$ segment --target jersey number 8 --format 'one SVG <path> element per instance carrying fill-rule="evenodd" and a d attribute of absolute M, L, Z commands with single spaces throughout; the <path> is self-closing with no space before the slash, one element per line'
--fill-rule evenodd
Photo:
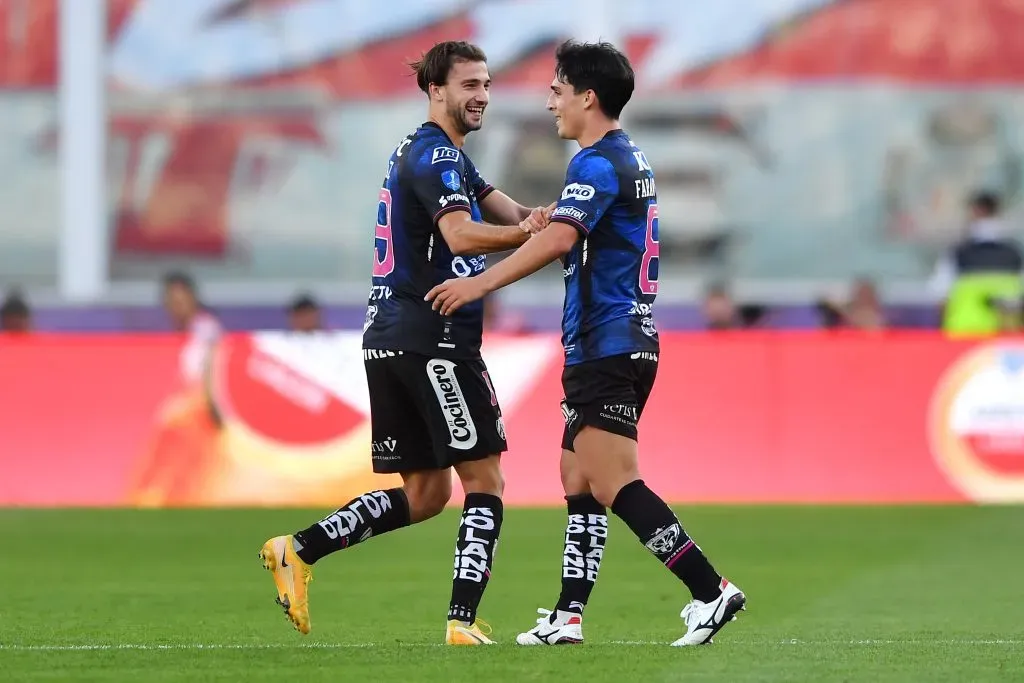
<path fill-rule="evenodd" d="M 390 191 L 386 188 L 382 188 L 380 192 L 377 210 L 377 223 L 375 229 L 375 242 L 373 272 L 373 277 L 384 277 L 393 272 L 395 267 L 395 258 L 392 240 L 392 228 L 391 224 L 392 212 L 392 199 Z"/>
<path fill-rule="evenodd" d="M 639 285 L 641 293 L 655 296 L 658 292 L 658 272 L 660 264 L 660 245 L 657 238 L 658 226 L 658 209 L 657 204 L 651 204 L 648 208 L 646 222 L 645 249 L 642 258 L 639 276 Z"/>

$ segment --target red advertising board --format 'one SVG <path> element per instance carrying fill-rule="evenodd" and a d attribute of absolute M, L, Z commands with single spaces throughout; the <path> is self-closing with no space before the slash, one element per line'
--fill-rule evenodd
<path fill-rule="evenodd" d="M 1024 341 L 1006 340 L 981 343 L 953 342 L 931 334 L 738 333 L 664 335 L 657 385 L 640 425 L 641 470 L 646 480 L 666 498 L 678 503 L 887 503 L 1024 501 Z M 229 336 L 212 350 L 202 383 L 186 384 L 177 373 L 183 340 L 172 336 L 39 336 L 0 338 L 0 506 L 138 506 L 335 505 L 366 489 L 394 485 L 395 478 L 373 475 L 369 468 L 369 410 L 358 333 L 342 332 L 311 336 L 269 332 Z M 555 336 L 488 337 L 484 351 L 503 409 L 510 450 L 505 459 L 508 504 L 561 504 L 558 461 L 561 428 L 560 347 Z"/>

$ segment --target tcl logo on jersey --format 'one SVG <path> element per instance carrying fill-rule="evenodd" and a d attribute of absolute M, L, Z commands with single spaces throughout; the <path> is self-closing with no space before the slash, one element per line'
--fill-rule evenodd
<path fill-rule="evenodd" d="M 552 213 L 552 218 L 559 216 L 571 218 L 581 223 L 585 221 L 587 217 L 587 213 L 575 207 L 569 206 L 562 206 L 555 209 Z M 563 191 L 563 199 L 566 197 Z"/>
<path fill-rule="evenodd" d="M 444 207 L 453 202 L 460 201 L 464 203 L 469 203 L 469 199 L 466 195 L 459 193 L 455 193 L 446 196 L 440 197 L 438 201 L 439 201 L 440 206 Z"/>
<path fill-rule="evenodd" d="M 584 201 L 592 199 L 595 194 L 595 190 L 593 186 L 584 184 L 575 183 L 571 183 L 564 188 L 561 197 L 562 200 L 573 199 Z"/>
<path fill-rule="evenodd" d="M 477 430 L 470 414 L 469 408 L 455 374 L 455 363 L 442 359 L 431 359 L 427 365 L 427 374 L 433 386 L 448 427 L 451 439 L 448 446 L 461 450 L 468 450 L 477 444 Z"/>
<path fill-rule="evenodd" d="M 458 162 L 460 155 L 459 150 L 447 147 L 437 147 L 433 150 L 431 163 L 434 164 L 444 161 L 449 161 Z"/>

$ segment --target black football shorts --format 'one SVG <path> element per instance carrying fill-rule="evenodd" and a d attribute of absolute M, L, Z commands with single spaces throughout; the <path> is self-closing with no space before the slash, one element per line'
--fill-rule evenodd
<path fill-rule="evenodd" d="M 562 441 L 562 449 L 574 451 L 574 439 L 585 425 L 636 440 L 638 439 L 637 425 L 654 385 L 658 364 L 658 352 L 639 352 L 597 359 L 565 367 L 562 374 L 563 395 L 562 408 L 565 425 Z"/>
<path fill-rule="evenodd" d="M 481 358 L 465 359 L 434 358 L 410 352 L 364 349 L 364 363 L 370 397 L 373 471 L 377 473 L 397 473 L 446 468 L 467 461 L 478 460 L 507 451 L 507 445 L 501 411 L 484 362 Z"/>

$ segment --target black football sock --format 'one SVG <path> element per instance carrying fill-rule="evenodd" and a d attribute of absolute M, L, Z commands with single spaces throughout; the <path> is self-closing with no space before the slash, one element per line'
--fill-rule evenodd
<path fill-rule="evenodd" d="M 608 518 L 606 508 L 594 498 L 591 493 L 566 496 L 568 516 L 563 555 L 561 591 L 555 610 L 582 613 L 597 579 L 608 533 Z"/>
<path fill-rule="evenodd" d="M 466 495 L 455 551 L 452 595 L 448 616 L 449 620 L 455 619 L 470 623 L 475 622 L 476 612 L 489 579 L 503 517 L 503 502 L 498 496 L 482 493 L 470 493 Z"/>
<path fill-rule="evenodd" d="M 322 520 L 305 529 L 294 534 L 297 555 L 309 565 L 329 554 L 344 549 L 368 539 L 410 525 L 410 513 L 408 499 L 401 487 L 362 494 Z"/>
<path fill-rule="evenodd" d="M 613 502 L 612 511 L 623 520 L 651 552 L 688 587 L 694 598 L 706 602 L 714 601 L 721 593 L 720 585 L 721 579 L 701 550 L 686 534 L 675 515 L 665 502 L 646 486 L 642 480 L 635 480 L 621 489 Z"/>

